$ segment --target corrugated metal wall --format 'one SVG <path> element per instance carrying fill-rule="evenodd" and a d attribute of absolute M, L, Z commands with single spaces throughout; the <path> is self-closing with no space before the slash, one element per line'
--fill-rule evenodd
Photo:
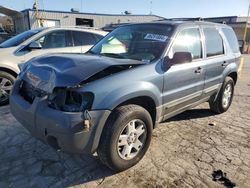
<path fill-rule="evenodd" d="M 156 20 L 162 19 L 162 17 L 160 17 L 152 15 L 123 15 L 106 15 L 90 14 L 70 13 L 60 12 L 40 11 L 39 13 L 39 17 L 43 19 L 52 20 L 60 20 L 60 25 L 63 26 L 75 26 L 76 24 L 76 18 L 91 19 L 93 19 L 94 23 L 94 27 L 101 28 L 110 24 L 134 22 L 148 22 Z M 36 12 L 32 10 L 29 11 L 30 20 L 30 24 L 31 28 L 37 28 L 38 24 L 36 20 Z"/>
<path fill-rule="evenodd" d="M 24 12 L 22 15 L 22 16 L 13 17 L 14 24 L 15 26 L 15 30 L 16 34 L 17 34 L 30 29 L 29 24 L 29 19 L 28 12 Z"/>

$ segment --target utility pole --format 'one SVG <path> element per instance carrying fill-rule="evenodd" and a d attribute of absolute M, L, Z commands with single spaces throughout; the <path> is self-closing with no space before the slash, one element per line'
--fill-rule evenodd
<path fill-rule="evenodd" d="M 35 1 L 36 15 L 36 19 L 38 27 L 40 26 L 39 22 L 39 18 L 38 5 L 38 0 Z"/>
<path fill-rule="evenodd" d="M 150 15 L 152 15 L 152 3 L 154 2 L 150 1 Z"/>
<path fill-rule="evenodd" d="M 247 32 L 248 27 L 248 23 L 250 11 L 250 5 L 249 3 L 248 10 L 248 14 L 247 14 L 245 27 L 243 39 L 244 43 L 246 42 Z"/>

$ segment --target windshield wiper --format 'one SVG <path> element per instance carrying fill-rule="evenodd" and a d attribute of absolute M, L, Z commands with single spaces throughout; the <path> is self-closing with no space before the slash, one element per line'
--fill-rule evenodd
<path fill-rule="evenodd" d="M 124 59 L 125 57 L 123 55 L 114 53 L 101 53 L 100 55 L 111 57 L 117 58 L 121 58 Z"/>

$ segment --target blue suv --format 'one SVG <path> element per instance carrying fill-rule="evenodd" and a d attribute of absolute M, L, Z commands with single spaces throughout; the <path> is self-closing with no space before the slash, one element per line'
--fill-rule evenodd
<path fill-rule="evenodd" d="M 228 110 L 232 102 L 235 85 L 237 81 L 240 54 L 236 36 L 232 28 L 224 24 L 217 24 L 205 22 L 192 22 L 161 21 L 157 22 L 127 25 L 117 28 L 89 50 L 87 54 L 52 54 L 34 58 L 25 64 L 12 90 L 10 100 L 11 110 L 16 119 L 26 127 L 33 136 L 59 150 L 76 153 L 92 153 L 97 152 L 102 162 L 115 171 L 122 171 L 136 164 L 145 154 L 150 144 L 153 129 L 160 123 L 173 116 L 204 102 L 209 102 L 211 110 L 217 113 L 222 113 Z"/>

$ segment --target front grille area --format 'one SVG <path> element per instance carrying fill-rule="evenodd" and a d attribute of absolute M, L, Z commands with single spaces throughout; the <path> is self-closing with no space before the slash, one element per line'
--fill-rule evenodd
<path fill-rule="evenodd" d="M 19 92 L 22 97 L 27 101 L 32 104 L 35 98 L 35 97 L 39 97 L 39 98 L 43 97 L 47 95 L 47 93 L 37 88 L 36 88 L 27 82 L 26 81 L 22 81 L 21 85 L 20 83 L 20 88 Z"/>

